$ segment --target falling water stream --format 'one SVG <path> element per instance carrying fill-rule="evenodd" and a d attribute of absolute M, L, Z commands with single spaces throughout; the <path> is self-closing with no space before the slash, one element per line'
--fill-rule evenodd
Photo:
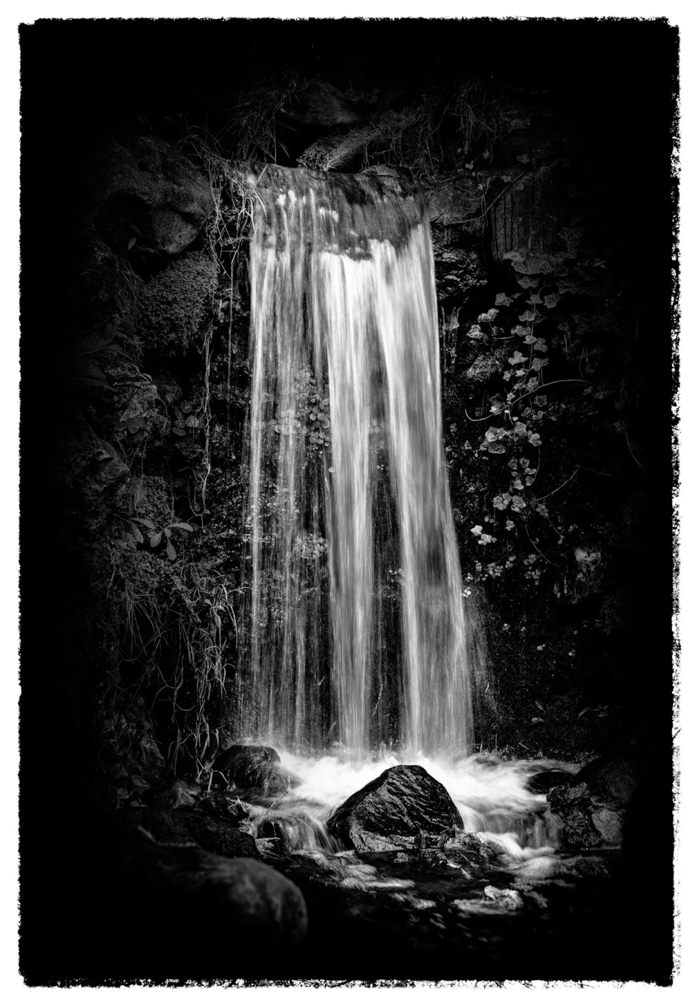
<path fill-rule="evenodd" d="M 417 196 L 391 177 L 334 175 L 270 167 L 248 179 L 255 191 L 254 231 L 251 245 L 253 378 L 249 441 L 250 485 L 245 515 L 250 589 L 244 643 L 249 671 L 238 695 L 237 736 L 274 746 L 302 782 L 291 795 L 254 810 L 254 832 L 260 835 L 272 816 L 291 850 L 338 849 L 324 828 L 331 810 L 386 768 L 400 762 L 419 763 L 444 784 L 459 808 L 467 831 L 489 832 L 518 858 L 556 842 L 550 825 L 541 822 L 546 801 L 525 788 L 529 764 L 482 763 L 473 756 L 472 691 L 484 674 L 470 640 L 471 610 L 465 607 L 442 440 L 437 316 L 433 261 L 427 215 Z"/>
<path fill-rule="evenodd" d="M 363 176 L 325 176 L 305 171 L 271 168 L 258 181 L 252 248 L 253 382 L 250 433 L 250 488 L 246 521 L 250 543 L 249 686 L 242 700 L 242 733 L 299 751 L 337 745 L 357 761 L 386 746 L 410 755 L 462 756 L 472 743 L 471 678 L 461 580 L 442 442 L 436 298 L 429 228 L 421 203 L 392 179 Z"/>

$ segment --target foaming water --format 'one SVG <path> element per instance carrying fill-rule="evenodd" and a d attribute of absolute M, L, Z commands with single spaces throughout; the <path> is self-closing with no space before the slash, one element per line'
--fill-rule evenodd
<path fill-rule="evenodd" d="M 392 754 L 374 760 L 358 762 L 344 760 L 337 756 L 310 758 L 283 751 L 282 762 L 303 781 L 287 795 L 276 800 L 271 809 L 254 810 L 254 828 L 257 836 L 281 836 L 289 851 L 339 851 L 342 847 L 325 829 L 330 814 L 349 797 L 389 768 L 401 763 L 419 764 L 444 785 L 460 813 L 467 833 L 474 833 L 520 867 L 531 859 L 541 860 L 551 856 L 560 843 L 557 825 L 548 812 L 546 797 L 529 791 L 526 783 L 535 773 L 554 767 L 574 772 L 575 766 L 553 761 L 506 761 L 473 757 L 463 758 L 454 764 L 422 756 L 403 760 Z"/>

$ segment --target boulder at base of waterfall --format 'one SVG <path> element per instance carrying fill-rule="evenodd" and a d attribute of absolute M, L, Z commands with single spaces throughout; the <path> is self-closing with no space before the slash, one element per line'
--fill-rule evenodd
<path fill-rule="evenodd" d="M 444 786 L 419 765 L 398 765 L 384 771 L 380 776 L 355 793 L 333 813 L 327 824 L 328 831 L 339 839 L 348 847 L 363 851 L 379 851 L 406 848 L 425 848 L 443 843 L 464 827 L 462 818 Z"/>
<path fill-rule="evenodd" d="M 599 758 L 580 770 L 570 783 L 553 788 L 548 794 L 548 800 L 552 813 L 560 820 L 562 827 L 561 837 L 563 846 L 569 849 L 589 849 L 602 846 L 621 847 L 623 838 L 623 827 L 627 805 L 636 791 L 641 779 L 640 768 L 632 761 L 624 757 Z"/>
<path fill-rule="evenodd" d="M 258 791 L 261 795 L 274 797 L 285 794 L 301 781 L 281 764 L 279 754 L 270 746 L 234 744 L 217 757 L 213 765 L 213 783 L 217 784 L 221 781 L 233 789 Z"/>
<path fill-rule="evenodd" d="M 251 858 L 228 859 L 196 848 L 164 847 L 140 841 L 113 849 L 107 869 L 114 888 L 109 893 L 109 904 L 128 924 L 119 926 L 114 938 L 124 940 L 119 955 L 122 970 L 134 953 L 140 953 L 146 970 L 141 976 L 156 975 L 217 978 L 253 976 L 257 967 L 272 971 L 276 962 L 286 954 L 291 959 L 306 937 L 307 913 L 303 895 L 295 884 L 278 871 Z"/>

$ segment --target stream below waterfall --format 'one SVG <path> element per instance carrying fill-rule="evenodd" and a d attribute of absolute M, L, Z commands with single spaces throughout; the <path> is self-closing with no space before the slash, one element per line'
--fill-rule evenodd
<path fill-rule="evenodd" d="M 501 849 L 513 859 L 524 860 L 541 855 L 552 855 L 558 846 L 558 824 L 549 813 L 545 796 L 529 791 L 524 782 L 541 771 L 560 770 L 572 773 L 577 767 L 554 761 L 501 761 L 488 757 L 472 756 L 451 764 L 443 764 L 426 757 L 408 759 L 407 763 L 418 763 L 433 777 L 444 785 L 461 815 L 466 832 L 475 833 Z M 336 852 L 343 850 L 338 840 L 326 831 L 325 824 L 332 811 L 352 794 L 393 766 L 402 762 L 394 755 L 356 763 L 329 756 L 313 759 L 282 752 L 281 761 L 302 782 L 286 795 L 269 801 L 268 806 L 255 806 L 251 817 L 255 836 L 262 838 L 271 835 L 279 838 L 286 850 L 293 852 L 325 851 Z"/>
<path fill-rule="evenodd" d="M 577 766 L 554 761 L 505 761 L 482 755 L 465 758 L 451 765 L 425 758 L 412 759 L 446 787 L 466 828 L 432 846 L 373 851 L 348 848 L 325 828 L 332 811 L 352 794 L 400 761 L 393 755 L 354 764 L 334 756 L 307 758 L 284 752 L 282 763 L 303 781 L 280 798 L 256 800 L 250 808 L 249 828 L 264 860 L 293 880 L 303 892 L 311 920 L 308 945 L 313 978 L 357 977 L 431 979 L 495 979 L 502 971 L 507 978 L 566 978 L 572 970 L 574 951 L 592 958 L 601 967 L 621 966 L 615 951 L 615 927 L 623 924 L 625 892 L 620 882 L 619 851 L 606 847 L 574 854 L 562 848 L 561 824 L 550 812 L 545 794 L 532 791 L 532 779 L 551 772 L 575 773 Z"/>

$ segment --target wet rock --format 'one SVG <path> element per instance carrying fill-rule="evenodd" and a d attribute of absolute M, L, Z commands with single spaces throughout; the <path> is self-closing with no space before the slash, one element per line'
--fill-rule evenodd
<path fill-rule="evenodd" d="M 511 889 L 500 889 L 493 886 L 489 885 L 484 888 L 483 894 L 485 898 L 502 907 L 509 910 L 517 910 L 523 907 L 523 901 L 518 891 Z"/>
<path fill-rule="evenodd" d="M 301 781 L 281 764 L 279 754 L 272 747 L 256 745 L 244 745 L 234 744 L 217 757 L 213 765 L 213 783 L 219 783 L 220 779 L 231 788 L 243 790 L 259 791 L 265 796 L 277 796 L 285 794 Z"/>
<path fill-rule="evenodd" d="M 453 298 L 455 302 L 461 303 L 461 296 L 476 287 L 485 285 L 488 281 L 487 273 L 478 248 L 470 246 L 470 242 L 460 238 L 456 228 L 433 228 L 432 232 L 436 284 L 439 302 Z"/>
<path fill-rule="evenodd" d="M 636 791 L 642 777 L 641 769 L 632 761 L 625 757 L 600 758 L 588 764 L 579 771 L 575 777 L 576 783 L 586 783 L 593 798 L 611 806 L 625 806 Z"/>
<path fill-rule="evenodd" d="M 463 829 L 463 822 L 457 809 L 443 785 L 433 778 L 423 767 L 416 765 L 398 765 L 385 771 L 376 779 L 355 793 L 332 814 L 327 824 L 327 830 L 351 848 L 376 851 L 404 848 L 422 848 L 438 844 L 455 834 L 456 830 Z"/>
<path fill-rule="evenodd" d="M 156 843 L 166 845 L 195 845 L 214 854 L 230 857 L 259 857 L 253 837 L 249 834 L 236 828 L 228 822 L 207 816 L 189 807 L 181 807 L 175 810 L 155 809 L 135 809 L 123 810 L 117 813 L 113 825 L 114 832 L 122 841 L 148 839 Z"/>
<path fill-rule="evenodd" d="M 307 912 L 303 895 L 293 882 L 271 867 L 248 857 L 228 859 L 197 848 L 166 848 L 140 841 L 114 849 L 110 861 L 116 907 L 128 917 L 127 935 L 123 933 L 125 960 L 140 950 L 144 963 L 157 973 L 164 968 L 177 975 L 183 973 L 216 976 L 232 973 L 236 976 L 252 971 L 262 957 L 264 968 L 272 970 L 276 953 L 295 953 L 305 939 L 307 928 Z"/>
<path fill-rule="evenodd" d="M 553 788 L 559 785 L 570 783 L 575 779 L 572 773 L 559 769 L 548 769 L 537 773 L 531 776 L 526 784 L 526 788 L 530 791 L 537 794 L 546 794 Z"/>
<path fill-rule="evenodd" d="M 157 796 L 154 803 L 155 807 L 169 810 L 181 807 L 194 806 L 201 791 L 200 785 L 182 780 L 176 780 L 172 785 Z"/>
<path fill-rule="evenodd" d="M 250 807 L 239 799 L 218 791 L 213 791 L 200 798 L 197 803 L 197 810 L 207 816 L 227 821 L 237 826 L 248 819 L 250 814 Z"/>
<path fill-rule="evenodd" d="M 203 226 L 212 206 L 212 199 L 209 184 L 186 157 L 160 138 L 128 134 L 109 140 L 91 159 L 84 174 L 85 185 L 95 209 L 94 218 L 98 229 L 115 249 L 125 254 L 133 242 L 170 256 L 179 253 L 193 241 Z"/>
<path fill-rule="evenodd" d="M 641 779 L 641 771 L 635 763 L 625 757 L 601 758 L 587 765 L 578 772 L 571 784 L 560 786 L 549 791 L 548 799 L 552 812 L 562 821 L 562 846 L 575 849 L 588 849 L 604 845 L 618 847 L 622 845 L 623 827 L 627 805 L 637 790 Z"/>
<path fill-rule="evenodd" d="M 257 823 L 255 834 L 259 839 L 277 839 L 280 850 L 291 851 L 338 850 L 339 846 L 327 833 L 323 825 L 302 812 L 290 813 L 271 812 L 265 814 Z"/>

